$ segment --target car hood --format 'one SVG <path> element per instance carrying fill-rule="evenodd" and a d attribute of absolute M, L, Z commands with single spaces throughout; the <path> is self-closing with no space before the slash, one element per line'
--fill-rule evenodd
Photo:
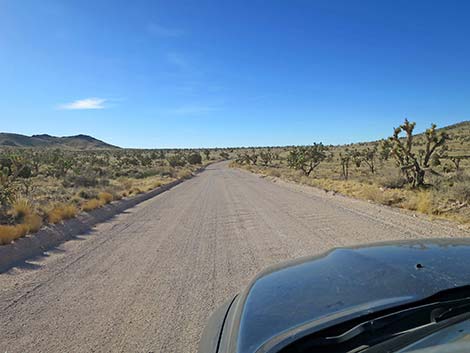
<path fill-rule="evenodd" d="M 295 340 L 306 335 L 355 317 L 403 304 L 423 299 L 443 290 L 470 284 L 470 241 L 466 239 L 457 240 L 429 240 L 392 243 L 385 243 L 363 247 L 333 250 L 323 255 L 299 260 L 267 269 L 255 278 L 245 291 L 239 295 L 231 310 L 232 314 L 226 325 L 231 326 L 221 341 L 228 346 L 226 352 L 275 352 Z"/>

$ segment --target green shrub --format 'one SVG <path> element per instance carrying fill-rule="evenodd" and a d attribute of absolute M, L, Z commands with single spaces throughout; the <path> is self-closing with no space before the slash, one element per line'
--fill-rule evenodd
<path fill-rule="evenodd" d="M 202 162 L 202 157 L 199 153 L 195 152 L 189 154 L 187 158 L 188 163 L 192 165 L 201 164 Z"/>

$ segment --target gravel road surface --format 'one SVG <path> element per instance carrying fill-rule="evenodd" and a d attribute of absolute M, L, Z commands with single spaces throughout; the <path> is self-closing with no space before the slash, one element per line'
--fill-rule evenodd
<path fill-rule="evenodd" d="M 254 275 L 265 267 L 283 260 L 319 253 L 334 247 L 386 240 L 425 237 L 457 237 L 469 234 L 445 223 L 432 223 L 423 217 L 327 193 L 316 189 L 267 180 L 240 170 L 228 169 L 226 162 L 209 166 L 206 171 L 166 192 L 135 207 L 98 226 L 92 231 L 64 244 L 42 257 L 0 275 L 0 352 L 195 352 L 205 321 L 216 306 L 243 288 Z"/>

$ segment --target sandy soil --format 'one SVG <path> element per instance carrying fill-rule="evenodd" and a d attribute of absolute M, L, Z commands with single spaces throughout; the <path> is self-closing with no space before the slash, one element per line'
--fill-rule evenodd
<path fill-rule="evenodd" d="M 0 276 L 0 352 L 171 352 L 178 353 L 195 352 L 202 329 L 212 310 L 227 298 L 242 289 L 255 274 L 266 266 L 285 260 L 322 252 L 334 247 L 385 240 L 424 237 L 456 237 L 470 235 L 449 224 L 431 222 L 425 218 L 396 210 L 281 182 L 275 183 L 243 171 L 230 169 L 224 163 L 212 165 L 196 177 L 97 226 L 94 231 L 62 245 L 48 254 Z"/>

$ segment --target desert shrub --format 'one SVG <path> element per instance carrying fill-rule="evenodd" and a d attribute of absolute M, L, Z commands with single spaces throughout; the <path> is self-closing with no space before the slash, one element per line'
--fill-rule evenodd
<path fill-rule="evenodd" d="M 63 203 L 58 203 L 54 205 L 53 205 L 51 209 L 50 209 L 46 212 L 48 221 L 53 224 L 75 217 L 78 212 L 76 205 Z"/>
<path fill-rule="evenodd" d="M 87 201 L 82 205 L 82 210 L 86 212 L 88 212 L 98 208 L 102 206 L 103 205 L 101 201 L 97 199 L 91 199 Z"/>
<path fill-rule="evenodd" d="M 191 171 L 186 169 L 182 169 L 177 172 L 177 178 L 180 179 L 187 179 L 191 177 L 192 173 Z"/>
<path fill-rule="evenodd" d="M 159 174 L 163 177 L 174 177 L 175 175 L 175 168 L 174 168 L 170 166 L 164 166 L 159 168 Z"/>
<path fill-rule="evenodd" d="M 470 175 L 461 170 L 457 172 L 449 179 L 452 183 L 470 183 Z"/>
<path fill-rule="evenodd" d="M 98 200 L 103 204 L 108 204 L 113 201 L 113 195 L 111 193 L 105 192 L 101 192 L 99 193 L 98 194 Z"/>
<path fill-rule="evenodd" d="M 451 192 L 451 197 L 462 202 L 470 202 L 470 182 L 456 182 L 458 183 L 454 183 L 453 187 L 450 188 Z"/>
<path fill-rule="evenodd" d="M 109 180 L 103 177 L 99 171 L 90 169 L 86 169 L 79 172 L 72 173 L 67 174 L 64 178 L 63 185 L 66 187 L 88 187 L 105 186 L 109 185 Z"/>
<path fill-rule="evenodd" d="M 83 199 L 89 199 L 96 198 L 98 197 L 98 193 L 94 190 L 81 189 L 77 194 L 77 196 Z"/>
<path fill-rule="evenodd" d="M 122 193 L 118 193 L 116 192 L 114 193 L 113 194 L 113 200 L 121 200 L 123 197 Z"/>
<path fill-rule="evenodd" d="M 364 199 L 380 203 L 385 203 L 385 199 L 384 192 L 377 187 L 376 186 L 368 185 L 362 185 L 361 188 L 360 193 L 362 197 Z"/>
<path fill-rule="evenodd" d="M 220 154 L 219 154 L 221 158 L 225 160 L 229 158 L 229 154 L 227 152 L 223 151 L 224 152 L 220 152 Z"/>
<path fill-rule="evenodd" d="M 11 243 L 14 240 L 24 236 L 29 233 L 32 233 L 38 231 L 42 225 L 42 218 L 35 214 L 30 214 L 24 217 L 23 223 L 14 225 L 0 225 L 0 245 L 3 245 Z"/>
<path fill-rule="evenodd" d="M 203 163 L 202 162 L 202 158 L 200 154 L 196 152 L 192 152 L 194 153 L 190 153 L 187 157 L 187 160 L 189 164 L 194 165 Z"/>
<path fill-rule="evenodd" d="M 11 243 L 14 240 L 25 235 L 24 228 L 17 225 L 0 225 L 0 244 L 3 245 Z"/>
<path fill-rule="evenodd" d="M 165 184 L 161 181 L 155 181 L 157 182 L 153 182 L 151 185 L 151 189 L 154 189 L 159 187 Z"/>
<path fill-rule="evenodd" d="M 33 233 L 38 231 L 41 227 L 43 223 L 42 219 L 39 215 L 35 214 L 29 214 L 24 217 L 23 221 L 22 226 L 26 228 L 28 234 L 29 233 Z"/>
<path fill-rule="evenodd" d="M 25 217 L 32 214 L 34 210 L 34 209 L 29 200 L 24 198 L 19 198 L 14 200 L 10 209 L 9 214 L 14 218 L 16 222 L 22 222 Z"/>
<path fill-rule="evenodd" d="M 99 184 L 98 179 L 96 174 L 90 173 L 84 173 L 82 174 L 75 174 L 67 175 L 64 180 L 63 184 L 67 187 L 95 187 Z"/>
<path fill-rule="evenodd" d="M 150 168 L 152 169 L 147 169 L 141 172 L 142 178 L 146 178 L 151 177 L 158 175 L 161 175 L 161 170 L 158 168 Z"/>
<path fill-rule="evenodd" d="M 382 178 L 381 177 L 380 184 L 384 187 L 394 189 L 400 189 L 404 187 L 407 182 L 405 178 L 402 176 L 393 175 L 389 175 Z"/>
<path fill-rule="evenodd" d="M 132 188 L 133 184 L 132 180 L 129 179 L 124 177 L 122 177 L 118 179 L 118 184 L 122 186 L 124 189 L 128 190 Z"/>
<path fill-rule="evenodd" d="M 129 195 L 133 194 L 135 195 L 142 194 L 143 192 L 140 188 L 136 187 L 132 188 L 129 192 Z"/>
<path fill-rule="evenodd" d="M 423 192 L 419 192 L 417 199 L 416 211 L 427 214 L 432 214 L 434 211 L 434 206 L 433 197 L 431 193 L 426 191 L 421 191 Z"/>
<path fill-rule="evenodd" d="M 169 156 L 167 157 L 167 161 L 171 167 L 173 167 L 184 166 L 186 163 L 184 156 L 181 154 L 174 154 L 176 155 Z"/>
<path fill-rule="evenodd" d="M 267 174 L 267 175 L 275 177 L 281 177 L 281 172 L 279 170 L 273 169 L 268 169 Z"/>

